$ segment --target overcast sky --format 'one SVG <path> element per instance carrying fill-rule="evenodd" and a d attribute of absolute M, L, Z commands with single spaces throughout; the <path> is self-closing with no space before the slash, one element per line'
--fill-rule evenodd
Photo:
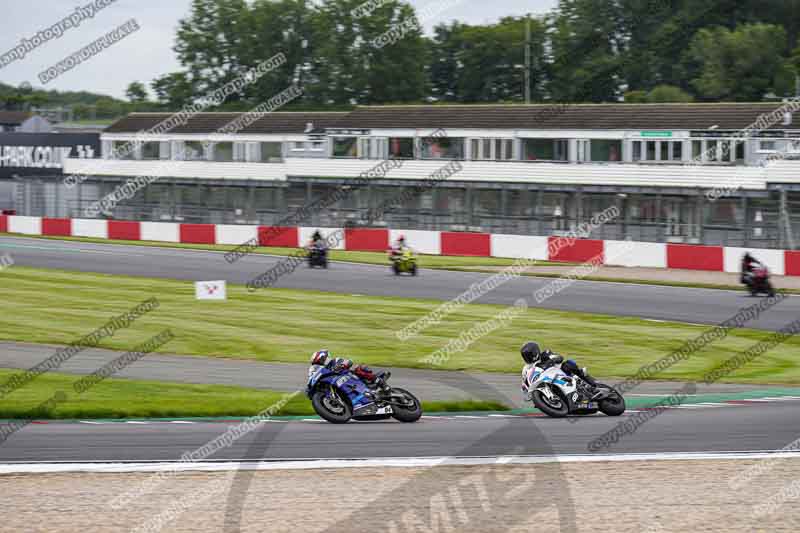
<path fill-rule="evenodd" d="M 0 68 L 0 82 L 16 85 L 26 81 L 36 87 L 43 87 L 37 74 L 132 18 L 136 19 L 140 29 L 101 53 L 43 86 L 48 89 L 69 90 L 86 90 L 122 98 L 126 87 L 133 81 L 142 81 L 147 84 L 158 76 L 181 69 L 172 50 L 177 22 L 189 13 L 190 0 L 117 0 L 117 2 L 96 13 L 94 17 L 82 22 L 78 28 L 68 29 L 61 38 L 48 41 L 27 54 L 24 58 Z M 38 32 L 54 24 L 75 11 L 76 7 L 86 5 L 91 0 L 0 0 L 0 55 L 19 45 L 21 38 L 30 38 Z M 456 19 L 473 24 L 495 22 L 504 16 L 545 13 L 557 4 L 557 0 L 462 0 L 451 8 L 422 23 L 429 29 L 440 22 Z M 436 3 L 441 0 L 408 0 L 417 8 Z M 449 6 L 454 0 L 444 0 Z"/>

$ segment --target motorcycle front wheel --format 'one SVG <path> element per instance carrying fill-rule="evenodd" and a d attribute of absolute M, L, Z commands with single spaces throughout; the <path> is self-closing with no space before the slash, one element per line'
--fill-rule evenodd
<path fill-rule="evenodd" d="M 554 396 L 552 399 L 547 398 L 541 390 L 539 389 L 534 391 L 532 396 L 534 405 L 541 411 L 550 417 L 559 418 L 567 416 L 569 412 L 569 408 L 566 400 L 558 390 L 551 389 Z"/>
<path fill-rule="evenodd" d="M 311 400 L 313 408 L 319 416 L 329 422 L 336 424 L 341 424 L 346 423 L 352 418 L 352 409 L 347 400 L 342 398 L 340 393 L 334 389 L 333 391 L 327 391 L 323 389 L 319 389 L 313 393 Z"/>
<path fill-rule="evenodd" d="M 398 388 L 392 388 L 392 417 L 401 422 L 406 423 L 413 423 L 420 419 L 422 415 L 422 409 L 421 404 L 417 398 L 411 393 L 404 389 Z M 402 398 L 401 402 L 397 402 L 398 396 Z"/>

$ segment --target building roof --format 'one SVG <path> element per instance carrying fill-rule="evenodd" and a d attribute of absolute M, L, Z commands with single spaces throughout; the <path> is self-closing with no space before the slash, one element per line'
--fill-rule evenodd
<path fill-rule="evenodd" d="M 272 112 L 266 114 L 239 132 L 240 133 L 262 134 L 303 133 L 306 129 L 308 123 L 312 123 L 315 130 L 327 128 L 336 126 L 338 121 L 348 114 L 346 112 Z M 183 134 L 204 134 L 213 133 L 245 114 L 234 112 L 212 112 L 195 114 L 183 125 L 174 128 L 168 133 Z M 105 133 L 132 133 L 149 130 L 161 122 L 171 117 L 174 113 L 133 113 L 115 122 L 105 130 Z"/>
<path fill-rule="evenodd" d="M 784 105 L 780 102 L 768 103 L 634 104 L 595 104 L 475 105 L 419 105 L 361 106 L 350 112 L 269 112 L 240 133 L 263 134 L 304 133 L 308 123 L 312 123 L 315 130 L 330 128 L 355 129 L 433 129 L 437 128 L 474 129 L 584 130 L 706 130 L 714 126 L 720 130 L 739 130 L 750 126 L 762 115 L 773 112 Z M 245 113 L 199 113 L 191 117 L 186 124 L 172 129 L 170 133 L 204 134 L 213 133 Z M 133 113 L 108 127 L 105 133 L 133 133 L 150 129 L 170 117 L 173 113 Z M 788 128 L 800 130 L 800 115 Z M 770 129 L 787 129 L 780 120 Z"/>
<path fill-rule="evenodd" d="M 570 104 L 494 105 L 361 106 L 357 108 L 340 121 L 338 127 L 371 129 L 384 128 L 523 129 L 557 130 L 562 129 L 597 130 L 663 129 L 691 130 L 706 129 L 716 125 L 719 130 L 740 130 L 752 124 L 760 115 L 774 111 L 784 104 L 772 103 L 653 104 Z M 794 127 L 800 129 L 800 117 L 797 117 Z M 779 123 L 772 128 L 779 129 L 787 128 Z"/>
<path fill-rule="evenodd" d="M 32 116 L 32 113 L 23 111 L 0 111 L 0 124 L 7 125 L 20 125 Z"/>

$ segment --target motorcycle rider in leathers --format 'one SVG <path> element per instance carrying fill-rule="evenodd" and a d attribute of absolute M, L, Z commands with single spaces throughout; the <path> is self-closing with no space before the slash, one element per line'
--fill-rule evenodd
<path fill-rule="evenodd" d="M 534 365 L 546 369 L 559 364 L 561 368 L 567 375 L 573 376 L 577 376 L 587 383 L 590 387 L 590 391 L 593 399 L 600 394 L 596 389 L 597 383 L 593 377 L 589 375 L 585 368 L 579 367 L 575 361 L 571 359 L 564 361 L 563 357 L 548 350 L 541 351 L 539 346 L 536 342 L 530 341 L 523 345 L 520 351 L 523 359 L 526 365 L 523 369 L 523 376 L 524 382 L 522 388 L 523 392 L 529 395 L 532 391 L 528 390 L 527 375 L 527 370 Z"/>
<path fill-rule="evenodd" d="M 366 365 L 354 365 L 352 360 L 344 358 L 336 358 L 327 350 L 319 350 L 312 355 L 311 364 L 324 366 L 329 369 L 337 373 L 344 373 L 349 371 L 353 373 L 367 385 L 373 387 L 380 384 L 382 379 L 383 373 L 377 374 Z"/>

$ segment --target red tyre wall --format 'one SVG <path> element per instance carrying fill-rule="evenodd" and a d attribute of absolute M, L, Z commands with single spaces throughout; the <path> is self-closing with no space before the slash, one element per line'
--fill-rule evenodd
<path fill-rule="evenodd" d="M 71 219 L 42 218 L 42 235 L 61 236 L 72 236 L 72 229 Z"/>
<path fill-rule="evenodd" d="M 785 251 L 785 275 L 800 276 L 800 251 Z"/>
<path fill-rule="evenodd" d="M 8 230 L 8 216 L 6 215 L 0 215 L 0 232 L 4 233 L 9 231 Z"/>
<path fill-rule="evenodd" d="M 215 225 L 211 224 L 180 224 L 180 243 L 205 244 L 216 244 L 215 229 Z"/>
<path fill-rule="evenodd" d="M 108 239 L 133 240 L 141 240 L 141 226 L 139 221 L 124 221 L 108 220 Z"/>
<path fill-rule="evenodd" d="M 667 268 L 673 268 L 695 270 L 718 271 L 724 271 L 724 251 L 722 247 L 694 245 L 671 244 L 667 244 Z"/>
<path fill-rule="evenodd" d="M 389 246 L 389 230 L 387 229 L 345 228 L 345 249 L 355 251 L 386 251 Z"/>
<path fill-rule="evenodd" d="M 299 228 L 295 227 L 283 227 L 261 226 L 258 228 L 259 246 L 288 247 L 299 247 Z"/>
<path fill-rule="evenodd" d="M 491 256 L 491 234 L 475 233 L 447 232 L 441 232 L 441 255 L 466 256 L 476 256 L 487 257 Z"/>
<path fill-rule="evenodd" d="M 594 260 L 599 257 L 601 265 L 604 261 L 604 241 L 600 240 L 586 239 L 575 239 L 570 243 L 566 238 L 560 237 L 549 237 L 548 242 L 549 261 L 582 263 Z"/>

